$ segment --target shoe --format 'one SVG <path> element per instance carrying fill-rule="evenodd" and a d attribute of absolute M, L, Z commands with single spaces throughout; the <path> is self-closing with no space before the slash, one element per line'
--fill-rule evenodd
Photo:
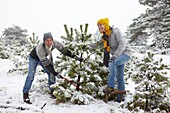
<path fill-rule="evenodd" d="M 126 100 L 124 99 L 120 100 L 116 99 L 115 101 L 119 103 L 120 103 Z"/>
<path fill-rule="evenodd" d="M 119 103 L 123 102 L 124 100 L 125 102 L 125 97 L 124 99 L 123 94 L 120 94 L 120 97 L 117 97 L 117 99 L 115 101 Z"/>
<path fill-rule="evenodd" d="M 103 89 L 103 93 L 109 93 L 114 91 L 114 88 L 106 87 L 107 88 Z"/>
<path fill-rule="evenodd" d="M 52 99 L 56 99 L 56 96 L 53 94 L 54 90 L 55 89 L 50 89 L 50 93 L 49 93 Z"/>
<path fill-rule="evenodd" d="M 51 98 L 54 99 L 56 99 L 56 96 L 53 94 L 51 94 Z"/>
<path fill-rule="evenodd" d="M 27 103 L 28 104 L 32 104 L 30 101 L 29 94 L 27 93 L 23 93 L 23 101 Z"/>

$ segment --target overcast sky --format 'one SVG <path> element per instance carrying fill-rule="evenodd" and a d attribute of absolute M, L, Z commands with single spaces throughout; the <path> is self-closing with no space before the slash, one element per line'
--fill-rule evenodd
<path fill-rule="evenodd" d="M 89 25 L 89 32 L 91 33 L 95 33 L 97 29 L 97 25 L 96 24 L 99 19 L 107 17 L 110 21 L 110 25 L 114 25 L 122 30 L 123 34 L 126 30 L 127 26 L 131 23 L 133 19 L 137 17 L 142 13 L 144 13 L 146 8 L 138 3 L 138 0 L 0 0 L 0 34 L 2 34 L 2 30 L 4 30 L 4 28 L 10 27 L 13 25 L 11 24 L 17 25 L 24 29 L 28 29 L 28 34 L 35 32 L 37 36 L 42 37 L 44 32 L 51 32 L 55 38 L 57 38 L 62 35 L 65 35 L 65 33 L 63 25 L 67 23 L 68 27 L 73 27 L 79 29 L 80 24 L 83 24 L 88 23 Z"/>

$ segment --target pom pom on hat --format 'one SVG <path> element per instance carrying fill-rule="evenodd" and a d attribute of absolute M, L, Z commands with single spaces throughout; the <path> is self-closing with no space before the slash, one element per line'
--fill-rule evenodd
<path fill-rule="evenodd" d="M 100 24 L 107 26 L 109 26 L 109 19 L 108 18 L 105 18 L 98 20 L 97 25 Z"/>

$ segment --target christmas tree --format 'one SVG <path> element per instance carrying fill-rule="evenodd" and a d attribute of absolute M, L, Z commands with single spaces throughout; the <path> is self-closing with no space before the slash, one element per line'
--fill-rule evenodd
<path fill-rule="evenodd" d="M 136 112 L 140 110 L 141 109 L 145 111 L 154 111 L 154 113 L 165 111 L 168 113 L 170 112 L 170 105 L 169 101 L 170 97 L 169 95 L 168 88 L 170 85 L 169 79 L 168 79 L 166 70 L 168 69 L 168 66 L 163 63 L 162 64 L 162 59 L 155 59 L 155 55 L 149 52 L 148 53 L 141 61 L 139 58 L 133 58 L 132 63 L 133 66 L 130 74 L 132 79 L 135 83 L 136 85 L 135 89 L 135 93 L 133 96 L 133 100 L 127 103 L 127 105 L 128 109 L 134 112 L 136 111 Z"/>
<path fill-rule="evenodd" d="M 19 73 L 23 75 L 27 73 L 28 71 L 28 61 L 29 55 L 31 51 L 40 41 L 39 42 L 38 37 L 35 37 L 35 32 L 34 34 L 33 32 L 32 37 L 27 37 L 26 39 L 27 41 L 28 42 L 23 45 L 20 43 L 14 43 L 12 47 L 13 48 L 8 48 L 8 49 L 10 53 L 10 55 L 14 56 L 12 57 L 9 58 L 13 61 L 14 67 L 8 71 L 10 72 L 8 73 L 11 73 L 15 72 Z"/>
<path fill-rule="evenodd" d="M 0 40 L 0 58 L 3 59 L 7 59 L 9 57 L 6 53 L 5 50 L 5 41 L 3 37 L 1 35 Z"/>
<path fill-rule="evenodd" d="M 62 36 L 63 42 L 65 46 L 64 47 L 68 49 L 78 56 L 78 57 L 82 57 L 84 60 L 81 62 L 63 55 L 60 55 L 57 59 L 55 64 L 59 72 L 62 72 L 62 75 L 67 78 L 72 82 L 76 83 L 77 84 L 77 88 L 65 81 L 60 81 L 60 83 L 54 86 L 56 88 L 56 92 L 54 92 L 57 98 L 56 102 L 61 102 L 70 101 L 77 104 L 88 104 L 90 100 L 92 100 L 95 98 L 99 98 L 104 95 L 102 93 L 102 88 L 105 84 L 106 86 L 107 74 L 108 74 L 107 70 L 102 63 L 102 51 L 100 47 L 97 42 L 99 41 L 99 35 L 98 37 L 96 33 L 93 38 L 92 35 L 88 33 L 88 24 L 85 24 L 85 26 L 83 30 L 83 25 L 80 25 L 80 32 L 76 29 L 70 28 L 70 32 L 66 25 L 64 25 L 65 30 L 66 32 L 66 36 Z M 81 91 L 80 93 L 80 89 L 82 89 Z M 96 46 L 91 46 L 94 45 Z"/>

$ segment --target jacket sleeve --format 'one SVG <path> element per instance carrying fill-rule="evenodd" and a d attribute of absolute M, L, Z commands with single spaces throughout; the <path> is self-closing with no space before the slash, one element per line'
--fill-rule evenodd
<path fill-rule="evenodd" d="M 117 27 L 114 31 L 115 36 L 118 42 L 118 47 L 116 51 L 115 52 L 114 56 L 117 57 L 121 54 L 122 54 L 126 47 L 126 40 L 122 33 L 121 32 Z"/>
<path fill-rule="evenodd" d="M 50 64 L 44 67 L 50 71 L 50 73 L 52 73 L 55 77 L 58 73 L 54 70 L 54 67 Z"/>
<path fill-rule="evenodd" d="M 63 47 L 63 45 L 59 42 L 55 40 L 54 43 L 54 47 L 58 49 L 61 53 L 72 58 L 76 57 L 75 56 L 75 55 L 71 53 L 71 51 Z"/>

